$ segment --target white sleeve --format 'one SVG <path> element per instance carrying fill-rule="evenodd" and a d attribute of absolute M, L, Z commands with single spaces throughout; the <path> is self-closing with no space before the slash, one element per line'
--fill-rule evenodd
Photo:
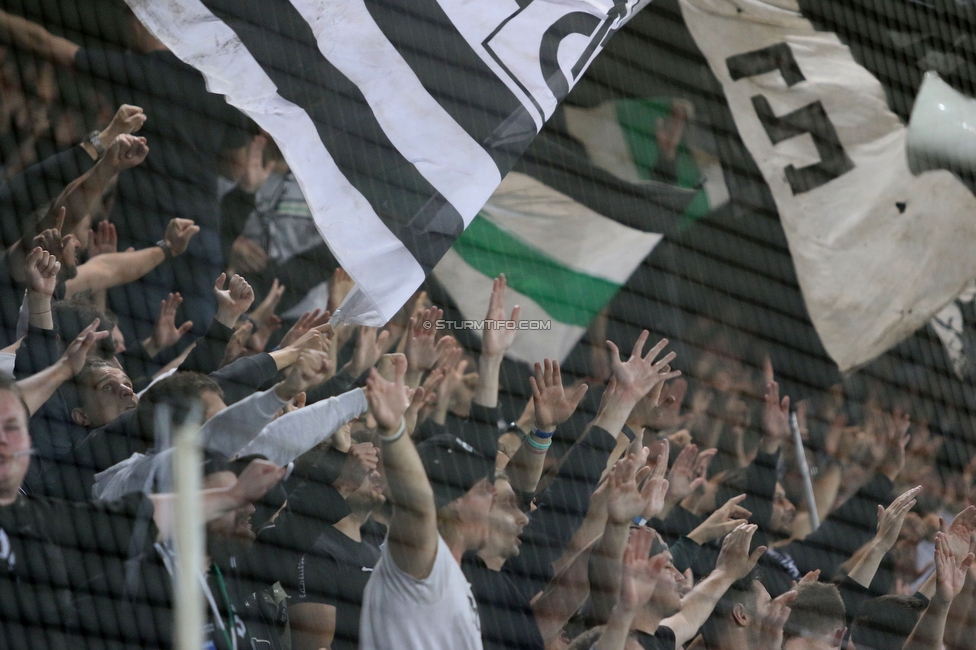
<path fill-rule="evenodd" d="M 278 397 L 273 386 L 266 391 L 252 394 L 219 412 L 202 426 L 199 435 L 201 447 L 222 453 L 229 457 L 233 457 L 246 445 L 253 440 L 287 402 Z"/>
<path fill-rule="evenodd" d="M 329 438 L 346 423 L 359 416 L 367 410 L 367 403 L 363 389 L 356 389 L 286 414 L 264 427 L 262 431 L 239 452 L 240 457 L 259 453 L 279 466 L 286 464 Z"/>

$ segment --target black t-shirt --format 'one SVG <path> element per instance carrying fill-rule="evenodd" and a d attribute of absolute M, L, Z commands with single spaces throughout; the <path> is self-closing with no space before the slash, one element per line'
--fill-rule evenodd
<path fill-rule="evenodd" d="M 88 647 L 85 638 L 98 638 L 108 647 L 120 647 L 126 643 L 159 645 L 153 634 L 167 607 L 165 596 L 160 603 L 145 597 L 153 591 L 144 592 L 139 599 L 127 597 L 125 585 L 131 564 L 128 560 L 152 549 L 157 532 L 152 520 L 152 503 L 140 493 L 112 503 L 70 503 L 49 499 L 21 496 L 14 504 L 0 508 L 0 648 Z"/>
<path fill-rule="evenodd" d="M 380 556 L 380 550 L 371 544 L 364 542 L 356 542 L 334 527 L 330 527 L 322 533 L 310 552 L 303 556 L 286 586 L 291 597 L 291 604 L 314 603 L 330 605 L 336 608 L 336 624 L 332 650 L 354 649 L 358 647 L 360 615 L 365 587 Z"/>
<path fill-rule="evenodd" d="M 468 552 L 463 556 L 461 567 L 470 584 L 477 603 L 481 624 L 482 639 L 485 650 L 542 650 L 545 645 L 535 620 L 531 605 L 513 582 L 519 576 L 512 576 L 507 571 L 492 571 L 476 553 Z"/>
<path fill-rule="evenodd" d="M 659 626 L 653 636 L 640 630 L 636 632 L 638 642 L 644 650 L 676 650 L 676 640 L 674 632 L 670 628 L 663 626 Z"/>

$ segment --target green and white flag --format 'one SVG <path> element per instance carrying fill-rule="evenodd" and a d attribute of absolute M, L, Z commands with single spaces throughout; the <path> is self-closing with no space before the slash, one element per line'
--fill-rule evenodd
<path fill-rule="evenodd" d="M 696 190 L 694 196 L 682 215 L 682 224 L 688 224 L 729 201 L 729 192 L 725 184 L 723 171 L 710 136 L 694 126 L 692 103 L 675 98 L 612 99 L 592 108 L 563 106 L 568 133 L 583 145 L 592 163 L 625 181 L 636 183 L 651 181 L 669 182 L 683 188 Z M 662 131 L 675 133 L 680 139 L 675 148 L 673 162 L 662 166 L 662 144 L 658 142 L 658 133 Z M 661 171 L 665 171 L 667 178 L 662 178 Z"/>
<path fill-rule="evenodd" d="M 522 328 L 509 352 L 510 358 L 531 363 L 546 357 L 563 361 L 590 324 L 662 238 L 661 234 L 645 232 L 621 224 L 526 174 L 511 171 L 475 219 L 435 268 L 434 276 L 444 286 L 464 317 L 477 322 L 486 315 L 493 277 L 505 272 L 509 289 L 506 306 L 522 305 Z"/>

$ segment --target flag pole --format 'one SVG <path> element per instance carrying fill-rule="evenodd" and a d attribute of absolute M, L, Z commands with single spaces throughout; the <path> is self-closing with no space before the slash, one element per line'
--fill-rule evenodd
<path fill-rule="evenodd" d="M 790 412 L 790 426 L 793 435 L 796 452 L 797 461 L 803 481 L 805 496 L 808 508 L 811 531 L 815 531 L 819 528 L 820 522 L 809 468 L 806 458 L 801 434 L 797 417 L 795 412 Z"/>
<path fill-rule="evenodd" d="M 179 428 L 173 441 L 173 476 L 176 494 L 174 537 L 176 556 L 175 589 L 175 637 L 177 650 L 199 650 L 203 644 L 203 595 L 199 575 L 204 562 L 204 524 L 200 498 L 202 453 L 196 438 L 200 427 L 200 407 L 192 408 L 184 424 Z"/>

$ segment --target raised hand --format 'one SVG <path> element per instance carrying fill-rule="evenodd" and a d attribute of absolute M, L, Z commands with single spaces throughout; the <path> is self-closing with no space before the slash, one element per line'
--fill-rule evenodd
<path fill-rule="evenodd" d="M 299 353 L 296 361 L 289 370 L 285 380 L 280 383 L 276 389 L 276 394 L 283 400 L 289 401 L 299 393 L 305 392 L 324 381 L 330 376 L 332 360 L 326 352 L 309 349 L 303 349 Z"/>
<path fill-rule="evenodd" d="M 32 248 L 39 247 L 55 256 L 60 260 L 62 256 L 67 237 L 62 237 L 61 232 L 67 211 L 62 207 L 58 212 L 58 216 L 54 227 L 44 230 L 31 239 Z"/>
<path fill-rule="evenodd" d="M 791 613 L 790 605 L 797 599 L 798 592 L 792 590 L 784 593 L 771 601 L 766 613 L 759 621 L 759 630 L 758 643 L 755 650 L 781 650 L 783 642 L 783 628 Z"/>
<path fill-rule="evenodd" d="M 253 194 L 266 183 L 274 169 L 275 164 L 273 160 L 264 162 L 264 154 L 268 139 L 264 134 L 258 134 L 252 140 L 247 147 L 244 173 L 238 182 L 238 187 L 246 193 Z"/>
<path fill-rule="evenodd" d="M 344 370 L 353 377 L 358 377 L 375 365 L 384 353 L 389 336 L 389 332 L 385 330 L 379 333 L 377 329 L 372 327 L 363 326 L 359 328 L 357 341 L 354 350 L 352 359 L 344 366 Z"/>
<path fill-rule="evenodd" d="M 626 362 L 621 361 L 618 347 L 611 341 L 607 341 L 607 345 L 610 350 L 612 370 L 620 391 L 636 403 L 653 389 L 668 380 L 680 376 L 681 371 L 670 371 L 668 364 L 677 356 L 673 351 L 656 362 L 656 357 L 662 352 L 668 343 L 665 338 L 660 341 L 643 357 L 643 347 L 649 335 L 648 331 L 644 330 L 634 345 L 631 355 Z"/>
<path fill-rule="evenodd" d="M 229 266 L 236 271 L 247 274 L 260 272 L 266 267 L 268 260 L 268 254 L 262 247 L 244 235 L 240 235 L 233 242 L 230 253 Z"/>
<path fill-rule="evenodd" d="M 562 381 L 561 371 L 558 361 L 545 359 L 543 364 L 535 363 L 534 368 L 534 377 L 530 375 L 530 382 L 532 390 L 534 410 L 534 420 L 536 429 L 545 432 L 553 432 L 557 426 L 570 418 L 586 393 L 588 388 L 586 384 L 581 384 L 571 393 L 567 393 L 564 389 Z"/>
<path fill-rule="evenodd" d="M 331 347 L 331 339 L 333 332 L 330 325 L 326 324 L 312 329 L 286 347 L 299 350 L 304 349 L 310 349 L 325 352 L 329 352 Z M 284 345 L 279 349 L 285 349 Z"/>
<path fill-rule="evenodd" d="M 630 612 L 635 612 L 644 606 L 653 596 L 660 575 L 667 561 L 664 554 L 650 556 L 655 534 L 653 530 L 645 528 L 632 529 L 624 552 L 619 606 Z"/>
<path fill-rule="evenodd" d="M 789 414 L 790 408 L 790 399 L 787 395 L 780 399 L 779 386 L 776 381 L 769 381 L 766 385 L 764 398 L 763 431 L 760 447 L 764 453 L 775 453 L 784 439 L 790 434 Z"/>
<path fill-rule="evenodd" d="M 514 341 L 516 329 L 508 329 L 498 324 L 509 322 L 517 322 L 521 312 L 521 307 L 517 305 L 512 309 L 510 316 L 506 319 L 504 301 L 504 296 L 507 285 L 506 277 L 502 274 L 493 281 L 493 288 L 489 303 L 489 307 L 486 316 L 486 320 L 495 321 L 496 325 L 483 331 L 481 355 L 485 357 L 502 357 Z"/>
<path fill-rule="evenodd" d="M 607 507 L 609 522 L 617 525 L 626 524 L 641 514 L 645 505 L 639 491 L 636 476 L 638 465 L 637 454 L 629 453 L 618 461 L 611 469 L 607 479 Z"/>
<path fill-rule="evenodd" d="M 885 553 L 892 548 L 896 542 L 907 515 L 916 502 L 915 497 L 921 490 L 920 486 L 907 491 L 895 499 L 887 509 L 878 504 L 878 519 L 876 539 Z"/>
<path fill-rule="evenodd" d="M 661 393 L 658 399 L 659 404 L 653 407 L 650 412 L 646 415 L 644 425 L 658 431 L 673 429 L 683 425 L 691 416 L 681 416 L 681 410 L 688 386 L 684 379 L 679 378 L 675 380 L 662 385 Z M 640 404 L 650 401 L 646 398 Z"/>
<path fill-rule="evenodd" d="M 269 461 L 259 459 L 251 461 L 238 477 L 236 483 L 229 489 L 238 505 L 245 505 L 254 502 L 262 497 L 276 484 L 284 477 L 286 468 L 280 467 Z"/>
<path fill-rule="evenodd" d="M 417 427 L 419 416 L 421 409 L 431 406 L 436 401 L 437 397 L 436 391 L 432 390 L 428 391 L 426 388 L 421 386 L 414 390 L 409 407 L 406 411 L 404 417 L 408 435 L 412 436 Z"/>
<path fill-rule="evenodd" d="M 369 474 L 377 469 L 379 459 L 378 450 L 372 443 L 366 442 L 351 445 L 334 486 L 337 490 L 346 495 L 358 489 Z"/>
<path fill-rule="evenodd" d="M 228 289 L 223 288 L 227 282 L 226 274 L 222 273 L 215 282 L 214 293 L 218 306 L 216 320 L 229 327 L 233 328 L 241 315 L 245 313 L 254 301 L 254 291 L 242 276 L 236 274 L 231 278 Z"/>
<path fill-rule="evenodd" d="M 392 381 L 385 380 L 376 369 L 371 370 L 367 383 L 367 397 L 371 411 L 379 426 L 389 432 L 396 432 L 399 428 L 410 403 L 413 392 L 404 383 L 407 366 L 406 357 L 401 354 L 393 354 L 394 377 Z"/>
<path fill-rule="evenodd" d="M 446 337 L 436 340 L 437 322 L 443 317 L 443 311 L 435 306 L 424 310 L 419 316 L 411 317 L 406 334 L 406 342 L 404 350 L 408 363 L 408 373 L 415 373 L 419 375 L 434 368 L 441 354 L 452 346 L 452 341 Z"/>
<path fill-rule="evenodd" d="M 936 566 L 936 593 L 931 600 L 947 606 L 960 593 L 964 585 L 969 568 L 976 558 L 972 552 L 960 559 L 954 555 L 945 533 L 939 532 L 936 536 L 935 562 Z"/>
<path fill-rule="evenodd" d="M 60 270 L 61 265 L 56 256 L 39 247 L 35 247 L 28 255 L 25 264 L 26 278 L 28 291 L 38 295 L 49 297 L 53 295 L 57 282 L 57 275 Z"/>
<path fill-rule="evenodd" d="M 629 453 L 616 464 L 612 470 L 612 481 L 608 486 L 608 516 L 610 522 L 618 525 L 627 523 L 639 516 L 649 519 L 657 515 L 663 506 L 664 496 L 667 490 L 667 481 L 663 477 L 667 464 L 666 454 L 659 457 L 642 489 L 638 489 L 638 468 L 643 464 L 642 459 L 646 457 L 646 449 L 642 449 L 640 453 Z"/>
<path fill-rule="evenodd" d="M 746 497 L 745 493 L 730 499 L 716 510 L 688 535 L 688 538 L 702 545 L 712 540 L 721 538 L 729 534 L 740 526 L 748 524 L 748 519 L 752 513 L 739 505 Z"/>
<path fill-rule="evenodd" d="M 668 474 L 669 486 L 667 500 L 671 505 L 679 503 L 690 494 L 705 483 L 705 477 L 703 473 L 696 472 L 696 462 L 699 456 L 697 444 L 686 444 L 675 460 Z"/>
<path fill-rule="evenodd" d="M 882 434 L 882 441 L 884 445 L 884 457 L 878 470 L 894 482 L 905 463 L 906 448 L 910 438 L 907 432 L 911 423 L 909 414 L 896 408 L 890 416 L 886 414 L 883 419 L 884 427 Z"/>
<path fill-rule="evenodd" d="M 144 161 L 149 152 L 148 146 L 145 138 L 133 136 L 128 134 L 119 134 L 107 148 L 102 161 L 111 171 L 118 172 L 138 165 Z"/>
<path fill-rule="evenodd" d="M 970 505 L 958 514 L 946 531 L 944 519 L 940 518 L 941 527 L 946 536 L 951 550 L 957 559 L 963 557 L 973 548 L 972 543 L 976 536 L 976 506 Z"/>
<path fill-rule="evenodd" d="M 749 549 L 753 536 L 758 526 L 754 524 L 742 524 L 733 529 L 725 538 L 717 561 L 715 570 L 724 572 L 734 580 L 738 580 L 748 574 L 756 564 L 758 560 L 767 550 L 767 546 L 760 546 L 750 554 Z"/>
<path fill-rule="evenodd" d="M 100 321 L 97 317 L 91 324 L 81 331 L 77 337 L 69 344 L 60 360 L 70 369 L 71 376 L 77 375 L 81 370 L 85 363 L 89 351 L 96 342 L 110 336 L 110 331 L 97 331 Z"/>
<path fill-rule="evenodd" d="M 139 131 L 147 120 L 147 117 L 141 107 L 126 104 L 122 104 L 118 109 L 107 128 L 99 134 L 102 143 L 111 143 L 118 135 L 125 134 L 130 134 Z"/>
<path fill-rule="evenodd" d="M 255 329 L 250 344 L 252 348 L 258 351 L 263 351 L 266 347 L 272 333 L 281 327 L 281 319 L 274 313 L 286 288 L 275 278 L 270 289 L 264 299 L 250 315 L 250 320 L 255 323 Z"/>
<path fill-rule="evenodd" d="M 253 330 L 253 323 L 247 322 L 236 330 L 231 336 L 225 348 L 224 354 L 219 367 L 223 367 L 250 353 L 247 346 L 247 343 Z"/>
<path fill-rule="evenodd" d="M 118 244 L 117 233 L 115 225 L 105 219 L 98 224 L 97 229 L 92 229 L 89 238 L 88 255 L 89 259 L 102 254 L 117 252 Z"/>
<path fill-rule="evenodd" d="M 149 355 L 155 357 L 159 352 L 176 344 L 193 326 L 193 321 L 187 321 L 177 328 L 175 322 L 176 314 L 183 300 L 179 293 L 170 293 L 167 298 L 160 303 L 160 315 L 154 326 L 151 336 L 142 344 Z"/>
<path fill-rule="evenodd" d="M 319 328 L 328 324 L 331 316 L 329 311 L 321 311 L 317 308 L 313 311 L 308 311 L 303 314 L 289 330 L 282 339 L 279 347 L 287 347 L 295 342 L 312 329 Z"/>
<path fill-rule="evenodd" d="M 462 359 L 463 351 L 459 346 L 448 351 L 442 359 L 447 358 L 447 362 L 441 368 L 444 372 L 444 377 L 435 388 L 437 394 L 435 414 L 431 417 L 439 424 L 444 424 L 455 391 L 461 386 L 464 381 L 468 361 Z"/>
<path fill-rule="evenodd" d="M 334 314 L 345 298 L 355 285 L 352 279 L 344 269 L 338 267 L 333 273 L 328 282 L 329 295 L 327 304 L 329 311 Z"/>
<path fill-rule="evenodd" d="M 200 231 L 200 227 L 196 225 L 192 220 L 188 219 L 175 218 L 170 221 L 164 234 L 164 238 L 174 256 L 178 256 L 185 252 L 192 237 Z"/>
<path fill-rule="evenodd" d="M 659 458 L 650 476 L 645 482 L 641 489 L 641 496 L 644 502 L 644 508 L 641 515 L 645 520 L 649 520 L 660 515 L 664 508 L 666 495 L 669 488 L 669 481 L 663 477 L 667 467 L 667 450 Z"/>

